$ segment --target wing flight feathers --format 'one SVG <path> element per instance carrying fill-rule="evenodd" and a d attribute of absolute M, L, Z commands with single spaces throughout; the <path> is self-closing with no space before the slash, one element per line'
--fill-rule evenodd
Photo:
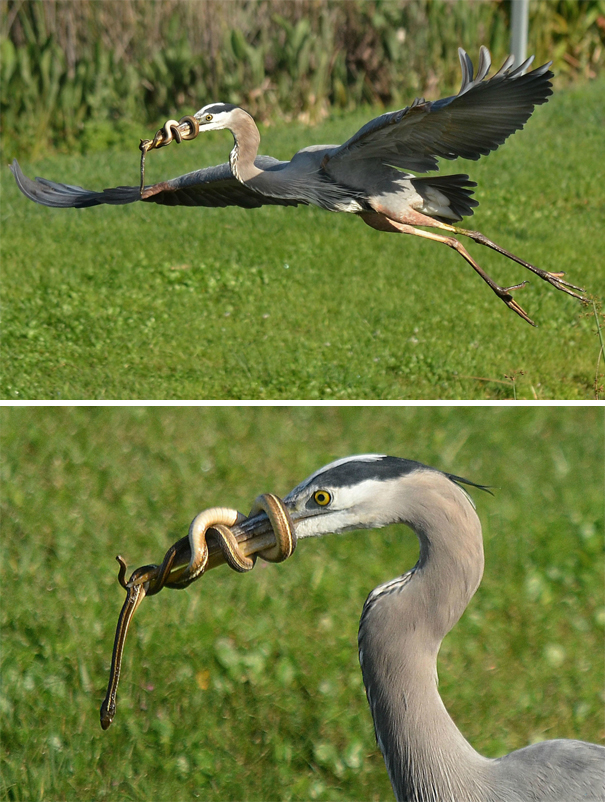
<path fill-rule="evenodd" d="M 533 62 L 533 56 L 513 70 L 514 58 L 509 56 L 500 69 L 489 79 L 485 79 L 492 63 L 489 51 L 482 46 L 476 76 L 470 57 L 460 47 L 459 52 L 462 76 L 461 88 L 457 95 L 430 102 L 418 97 L 412 105 L 395 112 L 384 114 L 366 124 L 351 138 L 331 154 L 327 167 L 328 173 L 331 165 L 338 166 L 340 173 L 346 160 L 374 160 L 406 170 L 425 172 L 438 169 L 437 157 L 452 159 L 460 157 L 475 160 L 499 147 L 511 134 L 523 127 L 537 105 L 543 104 L 552 93 L 550 62 L 528 73 L 523 73 Z"/>
<path fill-rule="evenodd" d="M 131 203 L 140 199 L 138 187 L 118 187 L 98 192 L 86 190 L 78 186 L 56 183 L 43 178 L 29 179 L 23 173 L 16 159 L 15 159 L 10 167 L 19 188 L 29 199 L 45 206 L 60 208 L 67 208 L 72 207 L 81 208 L 104 204 L 118 205 Z"/>

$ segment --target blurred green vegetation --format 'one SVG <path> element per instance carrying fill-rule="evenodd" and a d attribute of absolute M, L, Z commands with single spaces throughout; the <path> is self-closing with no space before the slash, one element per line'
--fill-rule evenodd
<path fill-rule="evenodd" d="M 86 152 L 109 146 L 131 133 L 133 123 L 152 124 L 193 111 L 212 99 L 242 104 L 260 120 L 299 118 L 307 122 L 323 118 L 330 108 L 352 109 L 363 103 L 399 106 L 422 94 L 433 97 L 459 84 L 458 46 L 463 46 L 476 60 L 480 44 L 490 47 L 495 63 L 501 63 L 509 49 L 510 3 L 502 0 L 457 2 L 450 0 L 386 0 L 339 2 L 324 0 L 237 2 L 170 0 L 0 0 L 0 54 L 2 141 L 4 155 L 36 158 L 52 149 Z M 529 52 L 536 54 L 537 64 L 551 59 L 559 81 L 594 78 L 604 64 L 605 0 L 542 0 L 530 3 Z"/>
<path fill-rule="evenodd" d="M 234 799 L 389 800 L 393 796 L 374 736 L 357 660 L 357 623 L 365 597 L 372 587 L 414 566 L 418 541 L 404 526 L 301 542 L 293 558 L 281 565 L 258 564 L 250 574 L 238 575 L 221 566 L 183 592 L 165 591 L 141 604 L 128 639 L 115 723 L 103 733 L 98 710 L 106 688 L 115 625 L 124 595 L 116 580 L 115 554 L 122 553 L 131 568 L 160 560 L 168 546 L 186 533 L 190 520 L 204 507 L 228 504 L 246 512 L 259 492 L 285 493 L 315 469 L 336 457 L 378 451 L 411 458 L 492 486 L 496 497 L 473 491 L 484 530 L 486 565 L 484 580 L 465 615 L 444 642 L 439 659 L 440 692 L 456 723 L 475 748 L 493 758 L 537 740 L 559 737 L 603 741 L 603 629 L 605 622 L 603 551 L 604 411 L 596 408 L 370 408 L 1 408 L 2 536 L 0 547 L 2 657 L 0 798 L 6 801 Z"/>

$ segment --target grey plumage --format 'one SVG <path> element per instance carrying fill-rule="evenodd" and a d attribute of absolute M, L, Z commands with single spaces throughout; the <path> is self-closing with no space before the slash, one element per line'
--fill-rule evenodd
<path fill-rule="evenodd" d="M 412 234 L 441 242 L 457 250 L 508 307 L 532 324 L 511 293 L 525 283 L 503 288 L 494 282 L 454 237 L 426 232 L 417 226 L 431 227 L 470 238 L 506 256 L 568 294 L 581 298 L 574 290 L 581 289 L 562 280 L 563 273 L 542 270 L 512 254 L 479 233 L 451 225 L 472 214 L 478 203 L 472 196 L 475 183 L 465 174 L 419 178 L 409 171 L 425 172 L 438 169 L 438 158 L 454 159 L 461 157 L 475 160 L 497 148 L 529 119 L 536 105 L 544 104 L 552 93 L 550 63 L 524 74 L 532 59 L 513 70 L 511 56 L 491 79 L 486 78 L 491 62 L 489 52 L 482 46 L 477 76 L 466 52 L 459 50 L 463 84 L 458 94 L 432 102 L 419 98 L 401 110 L 381 115 L 365 125 L 342 145 L 321 145 L 300 149 L 288 163 L 258 155 L 260 135 L 251 115 L 233 104 L 209 103 L 194 115 L 200 131 L 230 129 L 235 140 L 228 163 L 196 171 L 146 188 L 142 194 L 137 187 L 119 187 L 96 192 L 39 178 L 33 181 L 25 177 L 15 159 L 11 168 L 19 187 L 28 198 L 44 205 L 58 207 L 84 207 L 105 204 L 120 205 L 140 201 L 166 205 L 259 207 L 265 205 L 316 205 L 328 211 L 358 214 L 367 225 L 379 231 Z"/>
<path fill-rule="evenodd" d="M 195 171 L 149 187 L 145 191 L 145 195 L 141 199 L 139 187 L 124 186 L 107 189 L 100 192 L 87 190 L 80 187 L 57 183 L 38 177 L 34 180 L 25 177 L 16 159 L 10 166 L 18 186 L 27 197 L 42 205 L 65 208 L 69 207 L 82 208 L 105 204 L 120 205 L 132 203 L 139 200 L 170 206 L 200 206 L 213 207 L 240 206 L 246 208 L 257 208 L 264 205 L 275 205 L 296 206 L 300 201 L 261 196 L 234 178 L 228 163 Z M 288 163 L 266 156 L 258 156 L 255 161 L 260 170 L 268 170 Z"/>
<path fill-rule="evenodd" d="M 549 63 L 526 75 L 522 74 L 533 59 L 528 60 L 512 73 L 510 57 L 501 70 L 488 81 L 484 80 L 491 62 L 488 51 L 482 47 L 477 77 L 473 80 L 472 62 L 464 51 L 460 51 L 463 79 L 459 94 L 430 103 L 418 97 L 412 105 L 395 112 L 384 114 L 366 124 L 343 145 L 321 145 L 302 149 L 287 163 L 263 156 L 252 158 L 261 173 L 246 180 L 253 192 L 236 180 L 228 164 L 196 171 L 148 189 L 142 199 L 137 187 L 116 187 L 99 193 L 38 178 L 38 185 L 25 177 L 15 160 L 11 168 L 21 190 L 31 199 L 44 205 L 81 207 L 102 204 L 123 204 L 141 200 L 169 205 L 191 205 L 214 206 L 239 205 L 250 208 L 267 204 L 291 205 L 312 203 L 333 211 L 340 211 L 343 204 L 357 202 L 359 211 L 373 209 L 368 200 L 368 183 L 373 175 L 389 175 L 394 182 L 413 178 L 389 167 L 422 172 L 439 169 L 436 157 L 476 159 L 501 145 L 509 135 L 523 126 L 537 104 L 545 103 L 551 91 Z M 426 180 L 426 185 L 447 190 L 450 185 L 467 187 L 465 204 L 457 210 L 446 210 L 445 218 L 458 220 L 472 214 L 476 201 L 467 202 L 475 185 L 467 176 L 458 175 Z M 214 103 L 206 106 L 196 114 L 202 127 L 204 115 L 224 118 L 243 111 L 232 104 Z M 235 134 L 238 159 L 250 157 L 249 149 L 241 144 L 246 129 L 239 129 Z M 367 164 L 357 180 L 350 180 L 358 171 L 350 165 L 361 160 Z M 217 127 L 212 124 L 205 126 L 208 131 Z M 247 118 L 240 114 L 240 124 Z"/>
<path fill-rule="evenodd" d="M 553 740 L 531 745 L 498 759 L 485 758 L 471 747 L 450 717 L 438 693 L 436 663 L 442 639 L 457 622 L 481 582 L 484 562 L 481 526 L 473 503 L 462 484 L 485 488 L 460 477 L 433 469 L 414 461 L 372 454 L 346 458 L 325 466 L 295 488 L 284 499 L 295 526 L 297 539 L 397 523 L 407 524 L 417 535 L 420 546 L 420 557 L 414 569 L 373 589 L 363 608 L 359 630 L 359 657 L 376 735 L 398 802 L 601 802 L 605 797 L 605 747 L 576 740 Z"/>

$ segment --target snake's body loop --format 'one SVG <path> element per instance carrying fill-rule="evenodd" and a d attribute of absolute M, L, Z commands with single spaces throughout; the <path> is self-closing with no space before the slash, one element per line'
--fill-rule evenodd
<path fill-rule="evenodd" d="M 283 502 L 273 494 L 262 494 L 255 499 L 249 517 L 262 510 L 269 517 L 276 540 L 275 546 L 259 552 L 259 556 L 266 561 L 278 563 L 283 561 L 292 555 L 296 547 L 296 536 L 294 526 L 287 509 Z"/>
<path fill-rule="evenodd" d="M 237 540 L 228 526 L 216 523 L 207 532 L 215 534 L 225 560 L 230 567 L 234 570 L 241 573 L 249 571 L 254 567 L 257 557 L 256 553 L 248 557 L 241 552 Z"/>
<path fill-rule="evenodd" d="M 244 520 L 245 516 L 236 510 L 230 508 L 216 507 L 200 512 L 192 522 L 189 530 L 190 560 L 188 565 L 174 573 L 170 580 L 171 587 L 186 587 L 202 575 L 206 569 L 209 555 L 206 535 L 209 529 L 214 528 L 218 525 L 228 527 Z M 221 550 L 225 553 L 224 549 L 231 555 L 230 544 L 221 535 L 221 530 L 214 529 L 219 539 Z M 239 551 L 235 540 L 235 552 Z M 242 559 L 247 559 L 242 554 Z"/>

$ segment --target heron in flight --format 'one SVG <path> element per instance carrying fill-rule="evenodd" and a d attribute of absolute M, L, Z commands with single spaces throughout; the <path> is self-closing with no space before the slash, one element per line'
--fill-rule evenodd
<path fill-rule="evenodd" d="M 458 621 L 481 582 L 484 564 L 482 530 L 474 505 L 462 484 L 487 489 L 468 480 L 426 466 L 418 462 L 382 455 L 370 454 L 340 459 L 318 470 L 289 493 L 284 499 L 298 538 L 303 538 L 404 523 L 414 531 L 420 542 L 420 557 L 414 569 L 373 589 L 364 605 L 359 628 L 359 658 L 377 739 L 398 802 L 592 802 L 605 800 L 605 747 L 577 740 L 552 740 L 534 744 L 497 759 L 486 758 L 473 749 L 451 719 L 438 693 L 436 661 L 442 640 Z"/>
<path fill-rule="evenodd" d="M 437 157 L 453 160 L 459 157 L 476 160 L 499 147 L 511 134 L 523 127 L 537 105 L 544 104 L 552 93 L 550 62 L 526 74 L 533 56 L 514 70 L 514 57 L 509 56 L 496 74 L 486 80 L 491 64 L 490 52 L 482 46 L 476 76 L 469 56 L 459 48 L 462 82 L 459 94 L 434 101 L 417 98 L 410 106 L 372 119 L 342 145 L 311 146 L 298 151 L 288 163 L 257 154 L 261 137 L 252 116 L 237 106 L 220 102 L 206 105 L 194 115 L 200 131 L 230 129 L 235 142 L 228 163 L 198 170 L 148 187 L 117 187 L 98 192 L 38 178 L 34 181 L 25 177 L 15 159 L 11 168 L 19 187 L 28 198 L 51 207 L 85 207 L 103 204 L 128 204 L 139 200 L 167 205 L 256 208 L 265 205 L 315 205 L 330 211 L 356 214 L 368 225 L 380 231 L 409 234 L 442 243 L 456 250 L 473 268 L 506 305 L 533 326 L 533 322 L 511 294 L 528 282 L 503 288 L 491 279 L 453 234 L 466 236 L 513 260 L 558 289 L 582 300 L 581 289 L 563 280 L 563 273 L 542 270 L 511 253 L 479 233 L 452 224 L 472 215 L 478 203 L 472 196 L 476 184 L 465 174 L 417 178 L 412 171 L 422 173 L 438 170 Z M 424 231 L 420 226 L 437 229 L 439 233 Z"/>

